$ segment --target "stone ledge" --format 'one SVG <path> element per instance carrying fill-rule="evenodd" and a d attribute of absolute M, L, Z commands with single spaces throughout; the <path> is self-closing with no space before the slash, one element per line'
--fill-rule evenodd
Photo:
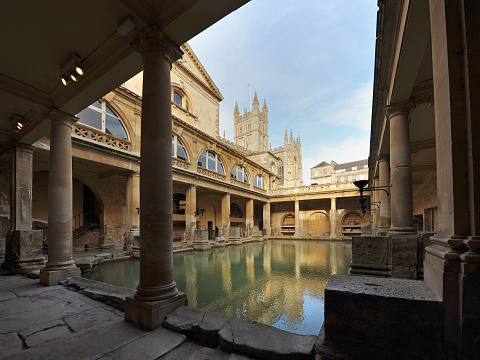
<path fill-rule="evenodd" d="M 369 358 L 393 359 L 442 358 L 443 354 L 441 346 L 442 330 L 441 314 L 442 310 L 442 302 L 422 281 L 388 278 L 378 278 L 362 276 L 353 276 L 333 275 L 325 290 L 325 322 L 315 348 L 323 359 L 347 359 L 356 358 L 360 353 L 367 354 Z"/>
<path fill-rule="evenodd" d="M 107 284 L 93 280 L 79 277 L 70 277 L 60 283 L 69 289 L 80 293 L 93 299 L 110 305 L 123 311 L 126 297 L 133 296 L 135 294 L 135 290 L 131 289 Z"/>

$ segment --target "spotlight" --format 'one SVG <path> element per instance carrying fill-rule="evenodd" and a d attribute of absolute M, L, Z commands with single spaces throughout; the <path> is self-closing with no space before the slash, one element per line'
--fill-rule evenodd
<path fill-rule="evenodd" d="M 23 128 L 23 124 L 21 122 L 17 122 L 17 129 L 20 130 Z"/>
<path fill-rule="evenodd" d="M 75 71 L 76 71 L 78 75 L 82 75 L 84 74 L 83 69 L 79 66 L 78 65 L 75 69 Z"/>
<path fill-rule="evenodd" d="M 70 74 L 70 78 L 75 82 L 77 81 L 77 79 L 74 74 Z"/>
<path fill-rule="evenodd" d="M 61 77 L 61 81 L 64 86 L 67 86 L 69 82 L 66 77 Z"/>

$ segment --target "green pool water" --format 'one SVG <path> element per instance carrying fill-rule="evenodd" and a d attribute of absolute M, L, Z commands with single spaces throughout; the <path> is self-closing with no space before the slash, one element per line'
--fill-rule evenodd
<path fill-rule="evenodd" d="M 331 274 L 346 274 L 351 260 L 351 242 L 271 240 L 221 248 L 216 248 L 209 251 L 174 254 L 174 277 L 179 290 L 187 293 L 189 305 L 200 309 L 255 321 L 299 334 L 318 334 L 324 320 L 324 290 Z M 82 276 L 111 284 L 135 289 L 138 284 L 139 274 L 139 261 L 135 260 L 99 264 L 97 269 Z"/>

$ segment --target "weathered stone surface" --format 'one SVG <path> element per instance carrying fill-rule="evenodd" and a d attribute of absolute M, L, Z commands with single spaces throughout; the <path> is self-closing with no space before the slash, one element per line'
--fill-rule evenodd
<path fill-rule="evenodd" d="M 3 359 L 7 359 L 13 354 L 22 351 L 22 347 L 23 345 L 21 340 L 16 333 L 9 333 L 7 334 L 0 334 L 0 357 Z"/>
<path fill-rule="evenodd" d="M 290 359 L 314 359 L 313 350 L 316 336 L 300 335 L 291 333 L 254 322 L 237 319 L 230 319 L 222 328 L 219 333 L 220 339 L 220 349 L 228 352 L 232 351 L 265 359 L 285 360 Z"/>
<path fill-rule="evenodd" d="M 417 279 L 417 234 L 412 234 L 414 235 L 390 236 L 391 248 L 391 253 L 390 251 L 392 269 L 391 272 L 391 276 L 396 278 Z"/>
<path fill-rule="evenodd" d="M 36 326 L 32 326 L 19 332 L 20 337 L 22 338 L 26 338 L 38 332 L 51 328 L 59 326 L 63 326 L 66 324 L 61 320 L 55 320 L 40 324 Z"/>
<path fill-rule="evenodd" d="M 163 323 L 163 326 L 172 330 L 182 333 L 206 346 L 215 347 L 219 346 L 219 337 L 218 333 L 223 326 L 228 321 L 228 317 L 218 314 L 207 312 L 186 306 L 183 306 L 178 308 L 171 313 L 167 315 Z"/>
<path fill-rule="evenodd" d="M 16 298 L 16 295 L 14 293 L 10 292 L 0 292 L 0 302 L 3 301 L 12 299 Z"/>
<path fill-rule="evenodd" d="M 40 344 L 44 344 L 48 342 L 58 338 L 63 337 L 70 335 L 70 332 L 67 326 L 61 325 L 62 326 L 57 326 L 46 329 L 35 333 L 25 339 L 25 343 L 29 348 Z"/>
<path fill-rule="evenodd" d="M 389 270 L 389 238 L 380 236 L 354 236 L 352 239 L 352 261 L 350 267 L 350 274 L 357 274 L 381 276 L 388 276 Z"/>
<path fill-rule="evenodd" d="M 371 358 L 393 359 L 428 358 L 433 358 L 441 352 L 441 336 L 442 332 L 441 313 L 441 302 L 431 290 L 427 288 L 424 282 L 420 281 L 400 279 L 334 275 L 330 280 L 325 290 L 325 321 L 324 325 L 325 337 L 321 345 L 317 343 L 316 350 L 327 359 L 336 358 L 330 354 L 335 354 L 339 358 L 355 357 L 359 353 L 368 353 Z M 338 356 L 338 353 L 345 353 L 346 357 Z"/>
<path fill-rule="evenodd" d="M 253 358 L 237 354 L 231 354 L 218 349 L 214 349 L 205 347 L 197 351 L 190 356 L 187 360 L 248 360 Z"/>
<path fill-rule="evenodd" d="M 76 314 L 66 317 L 64 321 L 72 330 L 76 332 L 80 332 L 92 328 L 99 326 L 107 322 L 117 320 L 121 317 L 113 312 L 100 307 L 98 307 Z"/>
<path fill-rule="evenodd" d="M 167 353 L 184 342 L 187 338 L 185 336 L 160 327 L 159 328 L 140 338 L 136 341 L 119 348 L 110 353 L 105 356 L 100 358 L 102 360 L 112 359 L 119 360 L 129 360 L 133 359 L 152 360 L 157 359 L 161 356 Z"/>

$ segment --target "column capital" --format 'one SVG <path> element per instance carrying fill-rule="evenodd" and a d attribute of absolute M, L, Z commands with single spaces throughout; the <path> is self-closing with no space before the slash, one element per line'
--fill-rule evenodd
<path fill-rule="evenodd" d="M 390 119 L 395 116 L 402 114 L 407 114 L 407 116 L 409 112 L 415 108 L 415 101 L 413 100 L 409 100 L 401 102 L 392 104 L 391 104 L 386 107 L 386 115 L 387 119 Z"/>
<path fill-rule="evenodd" d="M 377 159 L 379 163 L 382 162 L 389 162 L 390 160 L 390 156 L 388 155 L 381 155 L 377 157 Z"/>
<path fill-rule="evenodd" d="M 154 53 L 163 56 L 170 64 L 182 57 L 183 52 L 178 45 L 177 45 L 165 34 L 156 26 L 152 25 L 131 42 L 131 46 L 144 57 L 149 54 Z"/>
<path fill-rule="evenodd" d="M 7 146 L 8 151 L 20 151 L 32 153 L 35 151 L 36 147 L 15 141 L 10 141 L 8 144 L 8 148 Z"/>
<path fill-rule="evenodd" d="M 47 113 L 47 117 L 53 122 L 59 123 L 63 123 L 67 124 L 71 126 L 79 120 L 79 118 L 73 115 L 64 112 L 54 108 L 53 108 Z"/>

